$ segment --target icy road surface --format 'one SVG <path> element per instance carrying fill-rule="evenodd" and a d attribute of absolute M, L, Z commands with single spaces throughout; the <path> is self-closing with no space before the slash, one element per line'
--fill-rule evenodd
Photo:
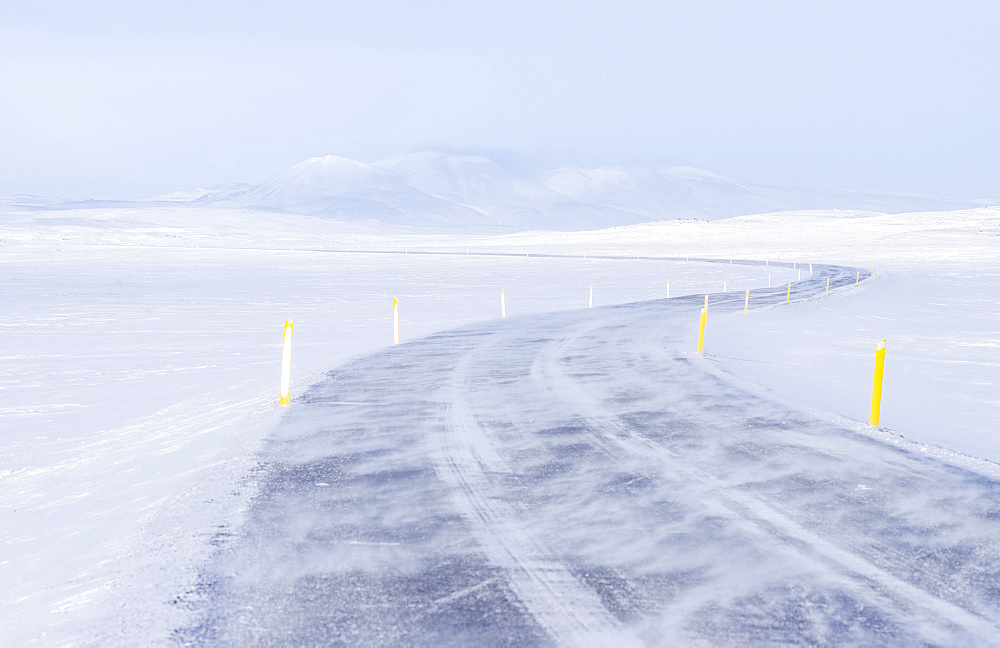
<path fill-rule="evenodd" d="M 229 645 L 775 645 L 779 644 L 982 645 L 1000 642 L 1000 483 L 986 471 L 947 462 L 858 426 L 810 416 L 725 376 L 710 359 L 713 319 L 742 317 L 743 293 L 712 295 L 705 358 L 694 353 L 700 296 L 494 321 L 407 343 L 344 365 L 296 400 L 265 447 L 259 494 L 239 535 L 224 544 L 192 601 L 201 620 L 176 635 L 181 642 Z M 814 278 L 793 285 L 793 299 L 822 299 L 827 276 L 833 290 L 852 290 L 856 271 L 820 265 Z M 751 308 L 787 308 L 783 288 L 753 290 Z"/>

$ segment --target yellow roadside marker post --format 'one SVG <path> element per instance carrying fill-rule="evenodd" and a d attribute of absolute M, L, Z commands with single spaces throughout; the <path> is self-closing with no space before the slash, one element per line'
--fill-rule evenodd
<path fill-rule="evenodd" d="M 744 311 L 745 313 L 748 311 L 748 307 L 750 290 L 748 289 L 746 290 L 745 305 Z"/>
<path fill-rule="evenodd" d="M 505 297 L 504 290 L 502 287 L 500 290 L 500 295 L 501 315 L 502 319 L 506 319 L 505 304 Z"/>
<path fill-rule="evenodd" d="M 786 302 L 787 304 L 790 300 L 790 289 L 791 285 L 789 282 L 786 297 Z"/>
<path fill-rule="evenodd" d="M 698 340 L 697 351 L 699 354 L 703 353 L 703 348 L 705 327 L 707 316 L 707 306 L 701 310 L 700 319 Z"/>
<path fill-rule="evenodd" d="M 870 416 L 869 424 L 876 427 L 879 425 L 880 413 L 880 405 L 882 389 L 886 340 L 884 339 L 878 343 L 876 351 L 876 360 L 874 376 Z"/>

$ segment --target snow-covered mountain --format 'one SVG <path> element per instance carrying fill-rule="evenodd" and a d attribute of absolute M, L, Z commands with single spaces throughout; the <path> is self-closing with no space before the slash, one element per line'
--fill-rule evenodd
<path fill-rule="evenodd" d="M 861 209 L 891 212 L 968 207 L 967 201 L 887 194 L 790 190 L 752 184 L 690 167 L 647 167 L 620 165 L 598 167 L 570 166 L 525 170 L 508 167 L 486 156 L 420 152 L 369 164 L 335 156 L 310 158 L 268 181 L 236 192 L 210 193 L 199 198 L 197 202 L 297 212 L 343 220 L 370 220 L 420 226 L 496 227 L 518 229 L 589 229 L 680 218 L 713 220 L 754 213 L 821 208 Z"/>
<path fill-rule="evenodd" d="M 342 220 L 372 220 L 398 224 L 444 226 L 484 224 L 480 215 L 474 210 L 424 192 L 406 183 L 399 175 L 378 166 L 336 156 L 329 155 L 305 160 L 268 181 L 239 190 L 205 194 L 197 199 L 198 203 L 259 208 L 326 216 Z"/>
<path fill-rule="evenodd" d="M 856 209 L 891 213 L 964 208 L 984 204 L 973 201 L 895 194 L 791 190 L 752 184 L 691 167 L 646 167 L 630 165 L 537 167 L 528 169 L 507 165 L 485 156 L 420 151 L 371 164 L 332 155 L 307 159 L 267 181 L 256 185 L 234 185 L 170 193 L 142 204 L 184 204 L 244 208 L 314 216 L 336 220 L 372 222 L 419 227 L 584 230 L 661 220 L 690 219 L 713 220 L 757 213 L 813 209 Z M 21 196 L 4 201 L 2 205 L 48 209 L 68 206 L 65 202 Z M 131 203 L 101 201 L 68 203 L 75 207 L 126 206 Z"/>
<path fill-rule="evenodd" d="M 545 179 L 545 186 L 560 196 L 563 203 L 591 205 L 601 205 L 620 212 L 637 214 L 643 220 L 656 220 L 686 218 L 714 219 L 756 212 L 778 202 L 759 199 L 762 192 L 740 182 L 695 169 L 651 169 L 627 166 L 606 167 L 568 167 L 556 170 Z"/>
<path fill-rule="evenodd" d="M 544 197 L 545 190 L 535 178 L 518 175 L 487 157 L 475 155 L 451 155 L 433 152 L 421 152 L 396 157 L 377 163 L 377 167 L 394 175 L 410 186 L 426 193 L 457 202 L 473 200 L 479 202 L 515 202 L 521 200 L 537 200 Z"/>

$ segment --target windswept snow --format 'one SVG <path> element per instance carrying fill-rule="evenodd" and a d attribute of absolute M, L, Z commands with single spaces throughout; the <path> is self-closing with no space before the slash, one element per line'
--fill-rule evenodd
<path fill-rule="evenodd" d="M 0 430 L 2 635 L 13 644 L 165 643 L 174 638 L 263 638 L 279 626 L 307 637 L 349 637 L 351 629 L 391 641 L 405 622 L 460 642 L 459 619 L 480 619 L 471 628 L 515 640 L 631 638 L 652 644 L 674 635 L 716 643 L 755 640 L 979 643 L 995 637 L 995 606 L 984 570 L 994 569 L 991 490 L 998 476 L 1000 314 L 991 295 L 1000 272 L 1000 210 L 895 215 L 846 211 L 772 214 L 709 222 L 676 221 L 590 232 L 528 232 L 499 236 L 432 234 L 250 209 L 162 206 L 64 210 L 7 208 L 0 234 Z M 882 431 L 865 426 L 875 342 L 889 338 Z M 276 409 L 282 320 L 294 318 L 293 407 Z M 826 298 L 807 268 L 879 269 L 879 278 L 843 286 Z M 349 594 L 396 620 L 382 627 L 349 606 L 328 626 L 305 623 Z M 708 333 L 705 358 L 693 357 L 698 303 L 712 292 Z M 232 605 L 263 601 L 273 614 L 244 625 Z M 404 345 L 391 349 L 391 297 L 401 299 Z M 746 288 L 776 296 L 778 304 L 741 310 Z M 795 296 L 814 295 L 803 303 L 780 303 L 788 282 Z M 506 289 L 508 320 L 499 322 L 499 287 Z M 554 598 L 575 603 L 577 616 L 565 617 Z M 926 548 L 918 569 L 905 557 Z M 584 308 L 593 283 L 596 309 Z"/>

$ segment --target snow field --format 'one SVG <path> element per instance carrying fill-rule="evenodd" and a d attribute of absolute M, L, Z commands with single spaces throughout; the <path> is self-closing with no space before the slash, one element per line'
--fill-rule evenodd
<path fill-rule="evenodd" d="M 535 312 L 586 308 L 590 284 L 594 285 L 594 306 L 665 297 L 667 277 L 674 296 L 720 290 L 723 272 L 732 286 L 765 287 L 767 278 L 754 267 L 625 259 L 379 253 L 77 245 L 7 247 L 2 252 L 3 364 L 0 373 L 0 426 L 2 430 L 3 542 L 4 634 L 20 643 L 90 641 L 113 629 L 117 636 L 165 636 L 186 612 L 177 605 L 163 605 L 192 587 L 201 556 L 237 526 L 242 505 L 253 493 L 253 485 L 240 478 L 253 468 L 252 453 L 276 418 L 283 318 L 293 319 L 292 399 L 328 369 L 392 343 L 391 300 L 399 297 L 403 342 L 475 321 L 500 317 L 499 288 L 505 288 L 508 319 Z"/>

